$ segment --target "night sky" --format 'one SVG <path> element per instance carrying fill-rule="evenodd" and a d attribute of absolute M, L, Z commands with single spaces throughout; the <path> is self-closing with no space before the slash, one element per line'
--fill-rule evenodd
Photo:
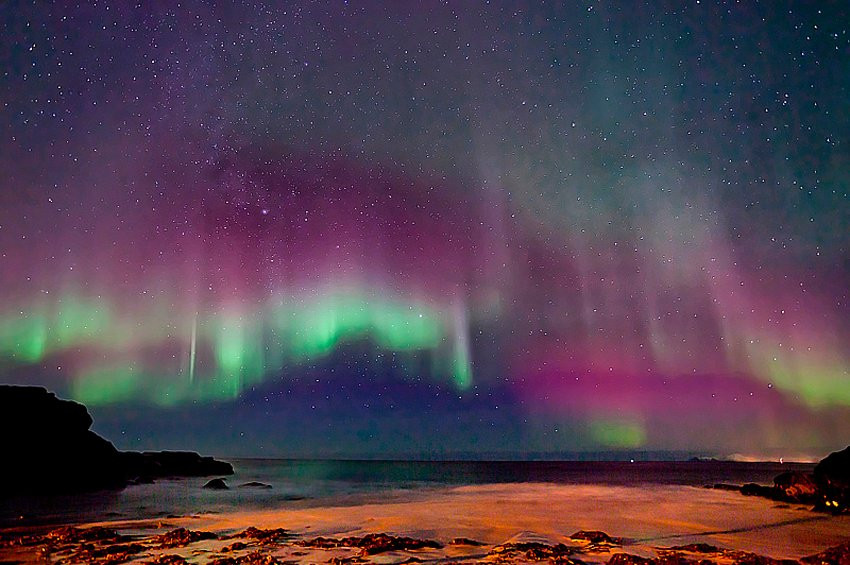
<path fill-rule="evenodd" d="M 688 453 L 769 457 L 819 456 L 850 443 L 850 9 L 845 2 L 569 2 L 559 7 L 530 2 L 82 2 L 2 2 L 0 13 L 0 381 L 42 385 L 89 405 L 97 430 L 122 448 L 185 448 L 227 455 L 318 457 L 553 457 L 569 453 Z"/>

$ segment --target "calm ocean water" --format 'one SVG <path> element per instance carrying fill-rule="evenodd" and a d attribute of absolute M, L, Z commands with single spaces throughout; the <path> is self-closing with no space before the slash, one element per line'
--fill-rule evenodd
<path fill-rule="evenodd" d="M 158 481 L 154 484 L 131 486 L 119 491 L 50 497 L 16 497 L 0 501 L 0 526 L 51 524 L 111 519 L 163 518 L 174 515 L 221 513 L 242 509 L 299 507 L 358 504 L 378 500 L 409 500 L 437 488 L 466 485 L 527 482 L 569 484 L 593 484 L 644 487 L 655 485 L 676 485 L 699 486 L 721 483 L 741 484 L 747 482 L 771 484 L 774 476 L 786 470 L 810 470 L 813 466 L 804 464 L 751 463 L 711 461 L 665 462 L 462 462 L 345 461 L 231 459 L 236 474 L 225 478 L 231 489 L 218 491 L 201 488 L 211 477 Z M 265 483 L 272 488 L 253 488 L 239 486 L 250 481 Z"/>

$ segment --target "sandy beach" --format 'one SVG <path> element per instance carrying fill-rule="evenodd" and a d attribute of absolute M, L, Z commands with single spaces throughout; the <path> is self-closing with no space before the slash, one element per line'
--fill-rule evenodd
<path fill-rule="evenodd" d="M 102 534 L 90 548 L 102 547 L 101 553 L 81 551 L 86 541 L 69 533 L 66 544 L 43 537 L 7 541 L 24 532 L 5 531 L 4 559 L 23 562 L 176 563 L 306 563 L 499 562 L 507 563 L 562 562 L 608 563 L 618 552 L 649 559 L 671 558 L 729 563 L 753 562 L 756 557 L 797 560 L 850 541 L 850 515 L 834 516 L 812 512 L 808 507 L 778 503 L 722 490 L 683 486 L 620 486 L 528 484 L 493 484 L 440 489 L 417 494 L 407 500 L 374 501 L 367 504 L 288 509 L 277 508 L 175 517 L 164 520 L 104 522 L 79 526 L 114 530 L 122 537 L 112 540 Z M 363 539 L 370 534 L 389 534 L 390 540 Z"/>

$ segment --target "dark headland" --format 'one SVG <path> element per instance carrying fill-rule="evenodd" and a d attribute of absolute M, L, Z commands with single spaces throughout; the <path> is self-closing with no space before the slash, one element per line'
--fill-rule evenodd
<path fill-rule="evenodd" d="M 54 494 L 80 492 L 123 487 L 136 482 L 148 482 L 158 478 L 233 474 L 233 468 L 229 463 L 202 456 L 196 453 L 175 451 L 147 452 L 118 451 L 114 445 L 91 430 L 92 419 L 85 406 L 76 402 L 60 399 L 43 387 L 0 385 L 0 451 L 2 458 L 0 465 L 0 496 L 27 494 Z"/>

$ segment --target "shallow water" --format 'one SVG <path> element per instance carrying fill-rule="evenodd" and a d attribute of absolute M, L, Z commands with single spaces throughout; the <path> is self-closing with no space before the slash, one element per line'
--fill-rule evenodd
<path fill-rule="evenodd" d="M 217 491 L 201 488 L 210 477 L 164 480 L 152 484 L 131 486 L 119 491 L 48 497 L 14 497 L 0 502 L 0 526 L 169 517 L 167 516 L 238 512 L 242 510 L 352 505 L 380 502 L 413 500 L 441 487 L 511 483 L 549 483 L 567 485 L 596 485 L 619 486 L 657 485 L 703 486 L 722 482 L 739 484 L 747 482 L 770 483 L 775 475 L 788 470 L 811 470 L 811 465 L 797 464 L 724 462 L 714 461 L 672 462 L 468 462 L 338 461 L 311 461 L 242 459 L 232 461 L 236 474 L 226 478 L 231 490 Z M 273 487 L 267 489 L 239 487 L 249 481 L 262 482 Z"/>

